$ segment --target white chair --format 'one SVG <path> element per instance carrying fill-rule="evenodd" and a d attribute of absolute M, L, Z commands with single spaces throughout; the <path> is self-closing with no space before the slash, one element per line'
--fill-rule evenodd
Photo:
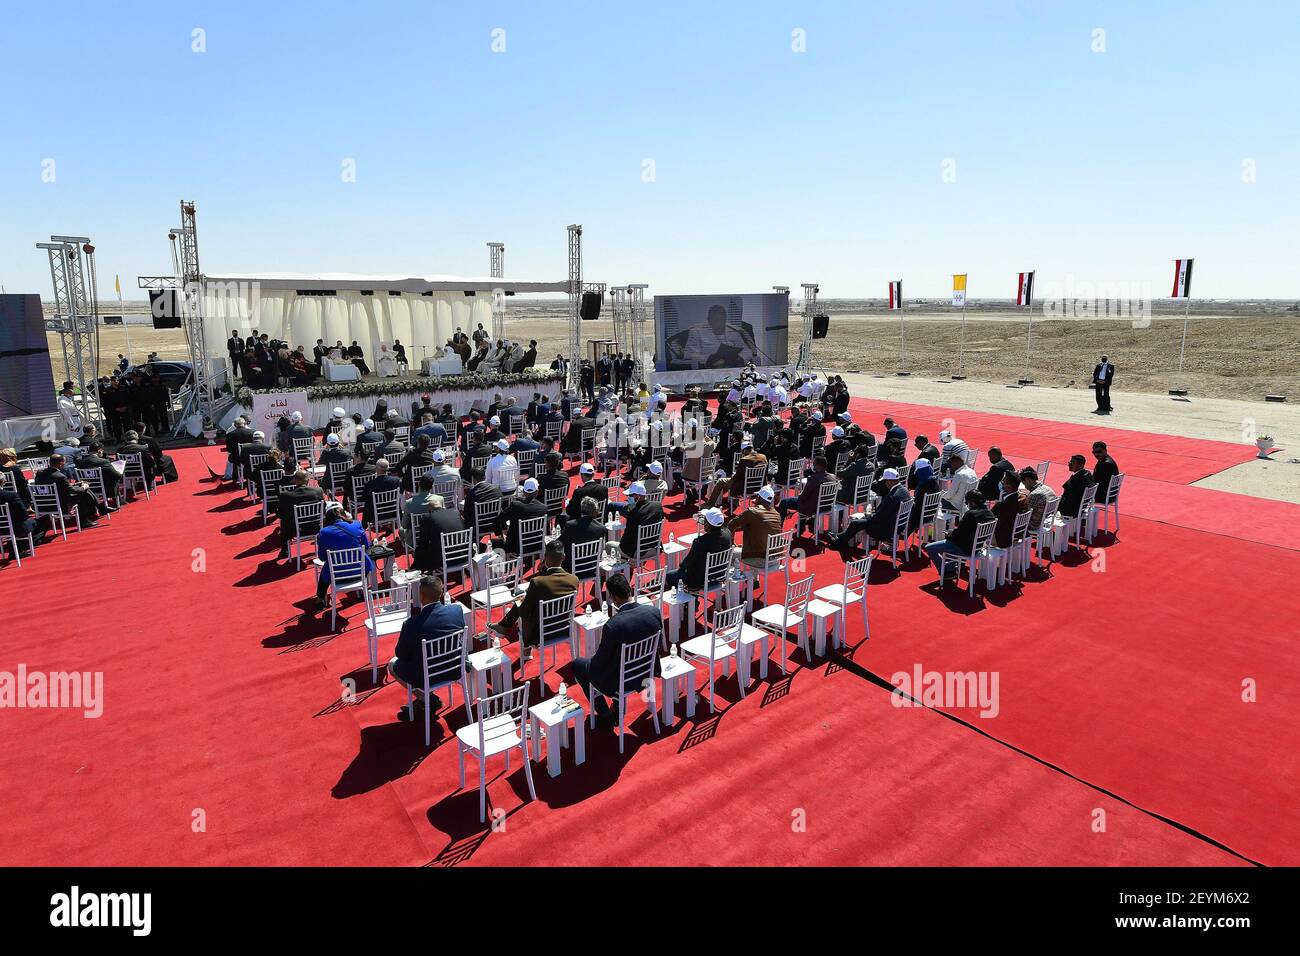
<path fill-rule="evenodd" d="M 1099 504 L 1093 506 L 1090 513 L 1092 528 L 1095 532 L 1097 518 L 1100 517 L 1103 528 L 1110 533 L 1110 514 L 1113 508 L 1114 516 L 1114 531 L 1117 535 L 1119 528 L 1119 513 L 1118 502 L 1122 484 L 1125 477 L 1125 473 L 1119 473 L 1111 478 L 1104 500 Z"/>
<path fill-rule="evenodd" d="M 536 650 L 536 656 L 539 664 L 538 681 L 539 694 L 545 692 L 546 649 L 551 648 L 553 666 L 557 666 L 555 649 L 560 643 L 568 642 L 572 656 L 577 656 L 577 633 L 574 612 L 577 597 L 575 593 L 545 600 L 540 603 L 538 620 L 539 640 Z M 526 684 L 527 678 L 523 675 L 524 667 L 521 663 L 521 676 Z"/>
<path fill-rule="evenodd" d="M 1085 547 L 1085 542 L 1090 545 L 1092 536 L 1089 526 L 1091 513 L 1095 503 L 1097 485 L 1093 484 L 1087 487 L 1082 495 L 1077 516 L 1072 518 L 1065 516 L 1065 522 L 1068 528 L 1067 545 L 1072 538 L 1076 547 Z"/>
<path fill-rule="evenodd" d="M 718 458 L 716 454 L 702 455 L 699 473 L 699 477 L 695 479 L 687 479 L 683 477 L 682 482 L 684 489 L 692 490 L 696 497 L 703 497 L 717 467 Z"/>
<path fill-rule="evenodd" d="M 846 529 L 852 516 L 853 508 L 867 505 L 874 476 L 873 472 L 858 476 L 854 480 L 854 486 L 851 496 L 851 500 L 847 503 L 837 501 L 833 508 L 834 515 L 833 522 L 836 531 L 842 531 Z M 841 477 L 837 475 L 837 481 L 842 485 Z"/>
<path fill-rule="evenodd" d="M 767 464 L 762 464 L 746 466 L 742 480 L 742 498 L 751 499 L 756 496 L 765 483 L 767 476 Z"/>
<path fill-rule="evenodd" d="M 343 461 L 328 462 L 322 484 L 327 494 L 336 497 L 341 497 L 341 490 L 346 487 L 346 478 L 351 463 Z"/>
<path fill-rule="evenodd" d="M 400 489 L 394 488 L 386 491 L 375 491 L 371 496 L 369 522 L 370 527 L 377 532 L 389 527 L 400 528 L 401 524 L 401 496 Z"/>
<path fill-rule="evenodd" d="M 57 486 L 52 484 L 30 484 L 30 492 L 34 511 L 37 517 L 48 514 L 66 542 L 67 536 L 67 523 L 69 516 L 75 521 L 77 530 L 82 530 L 79 510 L 74 506 L 65 514 L 59 499 Z"/>
<path fill-rule="evenodd" d="M 366 558 L 363 547 L 358 547 L 328 550 L 325 556 L 325 562 L 330 574 L 331 630 L 335 629 L 340 596 L 349 592 L 366 589 L 369 576 L 366 570 Z"/>
<path fill-rule="evenodd" d="M 548 520 L 548 526 L 553 526 L 559 515 L 563 512 L 568 488 L 560 486 L 543 488 L 543 501 L 546 507 Z"/>
<path fill-rule="evenodd" d="M 887 544 L 890 551 L 892 563 L 897 570 L 898 564 L 898 547 L 901 540 L 904 556 L 907 552 L 908 546 L 910 516 L 914 502 L 911 498 L 900 503 L 891 534 L 888 540 L 884 539 L 874 542 L 874 547 L 882 552 Z"/>
<path fill-rule="evenodd" d="M 744 610 L 743 604 L 735 607 L 715 610 L 713 620 L 713 629 L 681 643 L 680 650 L 683 659 L 692 664 L 704 663 L 708 666 L 710 713 L 716 712 L 715 697 L 715 682 L 718 663 L 723 665 L 724 676 L 735 667 Z M 741 699 L 745 696 L 744 681 L 739 681 Z"/>
<path fill-rule="evenodd" d="M 18 566 L 21 567 L 20 543 L 22 537 L 26 538 L 27 546 L 32 557 L 35 553 L 35 549 L 33 535 L 28 531 L 22 536 L 18 534 L 8 507 L 0 507 L 0 545 L 7 541 L 11 549 L 11 553 Z M 4 550 L 0 547 L 0 551 Z"/>
<path fill-rule="evenodd" d="M 636 571 L 632 578 L 633 592 L 636 601 L 657 608 L 663 595 L 664 583 L 667 569 L 663 567 L 656 567 Z"/>
<path fill-rule="evenodd" d="M 699 589 L 693 589 L 688 585 L 684 585 L 686 591 L 695 597 L 695 609 L 698 613 L 702 622 L 707 620 L 707 607 L 709 599 L 713 598 L 715 612 L 726 604 L 731 585 L 729 573 L 734 559 L 734 550 L 729 549 L 710 553 L 706 555 L 703 583 Z"/>
<path fill-rule="evenodd" d="M 940 555 L 940 566 L 939 570 L 941 582 L 946 579 L 948 564 L 956 564 L 958 578 L 964 565 L 968 570 L 968 595 L 974 596 L 976 578 L 984 562 L 988 560 L 988 550 L 996 525 L 996 520 L 990 520 L 981 523 L 976 527 L 976 531 L 969 554 L 958 554 L 944 553 Z"/>
<path fill-rule="evenodd" d="M 1027 537 L 1032 540 L 1040 563 L 1043 559 L 1044 545 L 1046 545 L 1049 559 L 1053 558 L 1056 552 L 1054 547 L 1058 526 L 1056 522 L 1059 505 L 1059 498 L 1052 498 L 1046 503 L 1040 523 L 1037 528 L 1028 528 Z"/>
<path fill-rule="evenodd" d="M 814 544 L 820 544 L 820 536 L 824 527 L 829 533 L 831 523 L 834 519 L 834 511 L 840 486 L 833 478 L 822 484 L 818 491 L 818 499 L 815 512 L 812 517 L 814 533 Z"/>
<path fill-rule="evenodd" d="M 760 562 L 749 559 L 741 559 L 741 569 L 748 581 L 746 607 L 751 612 L 753 608 L 753 592 L 758 579 L 761 574 L 765 604 L 768 600 L 770 575 L 775 572 L 781 573 L 785 585 L 789 586 L 787 560 L 794 535 L 793 530 L 776 534 L 769 534 L 765 546 L 765 556 Z"/>
<path fill-rule="evenodd" d="M 308 436 L 306 437 L 297 437 L 292 439 L 292 444 L 295 457 L 298 462 L 310 462 L 314 461 L 315 436 Z"/>
<path fill-rule="evenodd" d="M 83 469 L 77 468 L 76 472 L 79 480 L 88 485 L 95 497 L 107 507 L 110 503 L 119 508 L 123 506 L 125 502 L 123 489 L 125 481 L 119 483 L 114 496 L 110 501 L 103 472 L 98 468 Z M 111 513 L 104 516 L 111 519 Z"/>
<path fill-rule="evenodd" d="M 536 471 L 536 449 L 522 449 L 514 453 L 518 466 L 519 475 L 525 477 L 535 477 Z"/>
<path fill-rule="evenodd" d="M 473 541 L 473 532 L 468 529 L 462 531 L 441 533 L 442 578 L 446 587 L 450 589 L 449 578 L 450 573 L 459 573 L 463 579 L 471 577 Z"/>
<path fill-rule="evenodd" d="M 603 592 L 601 580 L 601 559 L 604 543 L 603 539 L 595 539 L 590 541 L 574 543 L 570 549 L 570 571 L 578 580 L 580 585 L 590 581 L 592 586 L 591 599 L 598 600 Z"/>
<path fill-rule="evenodd" d="M 647 561 L 653 558 L 657 567 L 661 565 L 663 560 L 663 552 L 661 538 L 664 521 L 660 520 L 639 526 L 635 552 L 629 561 L 633 570 L 638 570 Z"/>
<path fill-rule="evenodd" d="M 462 496 L 462 484 L 460 478 L 437 480 L 433 482 L 432 492 L 442 497 L 446 508 L 453 509 L 459 506 Z"/>
<path fill-rule="evenodd" d="M 537 517 L 521 519 L 518 523 L 518 534 L 519 556 L 527 567 L 531 567 L 534 561 L 542 556 L 545 548 L 545 538 L 547 517 L 543 515 Z M 507 543 L 508 548 L 512 543 Z"/>
<path fill-rule="evenodd" d="M 780 650 L 781 665 L 783 674 L 788 673 L 786 649 L 786 633 L 793 628 L 796 632 L 798 644 L 809 658 L 812 651 L 809 646 L 806 610 L 814 578 L 810 576 L 787 585 L 784 603 L 779 605 L 767 605 L 752 614 L 751 621 L 755 627 L 771 633 L 775 638 Z"/>
<path fill-rule="evenodd" d="M 482 536 L 490 531 L 491 526 L 495 524 L 500 515 L 503 498 L 494 498 L 483 501 L 474 501 L 473 526 L 473 534 L 474 540 L 481 540 Z"/>
<path fill-rule="evenodd" d="M 1050 465 L 1050 461 L 1042 461 L 1035 467 L 1038 483 L 1044 483 L 1046 480 Z"/>
<path fill-rule="evenodd" d="M 921 510 L 915 533 L 916 554 L 920 554 L 925 544 L 939 540 L 946 527 L 946 520 L 941 514 L 942 492 L 937 491 L 926 494 L 922 499 Z M 915 499 L 913 499 L 913 508 L 915 508 Z M 910 527 L 910 511 L 909 513 L 909 529 Z"/>
<path fill-rule="evenodd" d="M 409 470 L 409 476 L 412 492 L 419 490 L 419 481 L 432 470 L 433 464 L 411 466 Z"/>
<path fill-rule="evenodd" d="M 143 488 L 147 499 L 151 498 L 152 485 L 150 479 L 146 475 L 144 471 L 141 452 L 119 456 L 125 463 L 123 478 L 123 486 L 133 491 L 137 486 Z"/>
<path fill-rule="evenodd" d="M 839 643 L 841 647 L 846 645 L 846 613 L 849 606 L 856 603 L 861 605 L 865 639 L 870 637 L 868 610 L 866 598 L 869 574 L 874 555 L 869 554 L 865 557 L 845 563 L 843 583 L 823 587 L 814 592 L 814 597 L 840 607 Z"/>
<path fill-rule="evenodd" d="M 485 626 L 493 621 L 493 608 L 508 608 L 520 594 L 521 560 L 517 557 L 507 561 L 500 552 L 496 552 L 488 563 L 487 570 L 487 587 L 471 592 L 470 598 L 472 611 L 482 610 L 486 613 Z"/>
<path fill-rule="evenodd" d="M 661 638 L 657 635 L 652 635 L 639 641 L 624 645 L 620 650 L 620 664 L 618 688 L 615 697 L 618 710 L 619 753 L 624 753 L 624 744 L 627 700 L 631 696 L 639 696 L 643 690 L 648 691 L 648 701 L 656 734 L 660 733 L 654 668 Z M 590 718 L 590 726 L 595 727 L 595 713 L 594 702 L 599 691 L 592 684 L 585 688 L 589 701 L 593 703 Z"/>
<path fill-rule="evenodd" d="M 271 513 L 275 511 L 278 504 L 278 496 L 280 484 L 284 477 L 284 471 L 280 469 L 263 469 L 260 475 L 261 484 L 262 510 L 263 523 L 267 525 Z"/>
<path fill-rule="evenodd" d="M 309 540 L 314 541 L 321 529 L 324 515 L 324 500 L 317 502 L 310 502 L 294 505 L 294 534 L 291 546 L 296 565 L 296 570 L 301 570 L 302 564 L 301 542 Z"/>
<path fill-rule="evenodd" d="M 1013 525 L 1011 539 L 1006 549 L 992 544 L 988 550 L 987 558 L 984 563 L 986 588 L 998 588 L 1010 580 L 1014 567 L 1018 565 L 1018 555 L 1026 537 L 1031 511 L 1027 510 L 1016 515 Z"/>
<path fill-rule="evenodd" d="M 529 749 L 525 729 L 528 711 L 529 684 L 525 682 L 519 686 L 490 697 L 478 699 L 474 704 L 472 722 L 456 731 L 461 790 L 465 785 L 465 755 L 469 754 L 479 760 L 480 823 L 486 820 L 486 763 L 488 758 L 500 754 L 505 754 L 506 768 L 508 772 L 510 751 L 519 748 L 531 799 L 537 800 L 531 772 Z"/>
<path fill-rule="evenodd" d="M 470 721 L 474 720 L 471 704 L 471 697 L 467 669 L 468 645 L 468 629 L 462 628 L 452 633 L 438 638 L 425 639 L 421 643 L 423 683 L 425 747 L 431 745 L 431 731 L 432 709 L 429 702 L 435 691 L 443 687 L 454 688 L 458 683 L 461 688 L 467 717 Z M 408 697 L 408 715 L 414 719 L 414 699 L 413 688 L 406 684 Z M 450 705 L 452 696 L 449 692 L 448 701 Z"/>
<path fill-rule="evenodd" d="M 367 633 L 369 657 L 372 673 L 372 685 L 378 681 L 378 656 L 379 638 L 399 634 L 403 625 L 410 617 L 412 597 L 410 584 L 405 584 L 379 588 L 371 588 L 368 583 L 364 587 L 366 614 L 364 625 Z"/>

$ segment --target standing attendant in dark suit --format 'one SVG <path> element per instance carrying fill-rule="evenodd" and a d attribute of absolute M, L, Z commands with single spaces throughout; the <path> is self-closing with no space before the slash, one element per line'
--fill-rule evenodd
<path fill-rule="evenodd" d="M 610 706 L 606 698 L 618 694 L 623 648 L 662 633 L 662 618 L 654 606 L 637 602 L 633 598 L 633 590 L 623 573 L 615 573 L 606 582 L 605 589 L 611 608 L 609 621 L 603 627 L 601 640 L 593 657 L 575 657 L 572 665 L 576 681 L 593 705 L 597 726 L 612 727 L 617 718 L 617 711 Z M 654 675 L 659 673 L 659 662 L 656 654 Z"/>
<path fill-rule="evenodd" d="M 1116 368 L 1109 361 L 1107 355 L 1102 355 L 1099 362 L 1094 369 L 1092 380 L 1095 386 L 1095 395 L 1098 412 L 1108 413 L 1113 410 L 1110 398 L 1110 389 Z"/>

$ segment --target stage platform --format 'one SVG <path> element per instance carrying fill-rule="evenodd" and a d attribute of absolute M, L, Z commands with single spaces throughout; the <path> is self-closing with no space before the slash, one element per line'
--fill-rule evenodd
<path fill-rule="evenodd" d="M 421 727 L 395 721 L 406 695 L 391 685 L 371 687 L 361 602 L 348 602 L 342 634 L 312 612 L 312 572 L 275 561 L 276 533 L 263 527 L 259 510 L 207 476 L 222 465 L 218 448 L 173 451 L 182 479 L 92 530 L 42 547 L 33 561 L 0 567 L 0 602 L 10 613 L 0 637 L 0 669 L 104 671 L 104 714 L 96 720 L 63 709 L 6 712 L 6 747 L 0 761 L 0 858 L 9 864 L 321 865 L 620 864 L 1294 865 L 1300 862 L 1300 823 L 1288 812 L 1300 773 L 1300 666 L 1282 600 L 1300 573 L 1300 553 L 1282 537 L 1300 518 L 1300 507 L 1192 487 L 1190 482 L 1243 460 L 1234 446 L 948 409 L 854 401 L 854 419 L 878 431 L 885 413 L 934 438 L 947 418 L 972 445 L 1000 444 L 1016 465 L 1053 461 L 1049 483 L 1059 488 L 1065 457 L 1102 437 L 1127 473 L 1121 532 L 1022 583 L 971 599 L 915 562 L 876 561 L 869 594 L 872 638 L 864 643 L 860 618 L 849 617 L 850 653 L 809 665 L 791 642 L 791 676 L 775 670 L 740 699 L 734 679 L 719 679 L 719 706 L 656 736 L 642 705 L 634 703 L 626 754 L 608 731 L 588 734 L 587 762 L 553 779 L 537 764 L 538 801 L 529 803 L 520 766 L 490 768 L 490 807 L 505 812 L 494 830 L 479 824 L 475 788 L 457 791 L 454 731 L 465 717 L 454 708 L 426 752 Z M 928 671 L 985 671 L 999 674 L 999 712 L 894 707 L 889 680 L 918 666 Z M 797 538 L 819 587 L 840 580 L 842 559 Z M 679 535 L 690 528 L 690 514 L 669 500 L 668 520 Z M 572 676 L 565 649 L 548 685 Z M 94 622 L 67 607 L 108 609 Z"/>

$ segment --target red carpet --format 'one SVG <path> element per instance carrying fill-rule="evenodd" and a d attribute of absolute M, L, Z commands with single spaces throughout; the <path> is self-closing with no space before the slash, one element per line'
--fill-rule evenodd
<path fill-rule="evenodd" d="M 421 729 L 393 720 L 405 696 L 391 685 L 371 691 L 359 605 L 348 605 L 349 631 L 335 635 L 309 614 L 311 576 L 276 564 L 274 534 L 231 492 L 200 481 L 202 450 L 176 453 L 183 480 L 94 530 L 43 547 L 32 562 L 0 568 L 0 602 L 9 612 L 0 643 L 0 670 L 103 670 L 105 714 L 95 721 L 69 711 L 5 710 L 7 745 L 0 760 L 0 859 L 9 864 L 472 863 L 1209 864 L 1300 862 L 1300 823 L 1283 812 L 1297 784 L 1297 664 L 1276 597 L 1300 569 L 1297 553 L 1125 514 L 1121 540 L 1104 550 L 1105 572 L 1071 561 L 1050 576 L 967 603 L 963 592 L 933 593 L 933 571 L 877 567 L 871 590 L 872 639 L 846 664 L 804 668 L 796 650 L 791 679 L 756 683 L 740 702 L 733 681 L 722 680 L 719 716 L 706 712 L 655 739 L 649 720 L 637 715 L 623 756 L 608 733 L 589 736 L 587 763 L 552 780 L 536 766 L 539 802 L 529 803 L 518 763 L 490 784 L 491 805 L 506 811 L 504 827 L 490 833 L 478 824 L 476 790 L 457 793 L 454 743 L 423 750 Z M 998 670 L 1001 711 L 996 718 L 892 707 L 888 691 L 871 679 L 918 665 L 928 670 Z M 1177 443 L 1152 454 L 1213 468 L 1220 449 Z M 839 580 L 841 561 L 834 553 L 808 558 L 819 585 Z M 340 703 L 341 681 L 352 676 L 362 691 L 356 705 Z M 1198 520 L 1195 489 L 1185 489 L 1180 521 Z M 1259 703 L 1241 703 L 1242 680 L 1255 681 Z M 1134 433 L 1103 429 L 1123 469 L 1117 437 Z M 998 439 L 1017 463 L 1018 434 Z M 194 811 L 203 811 L 207 832 L 194 832 Z M 850 620 L 850 641 L 861 641 L 860 623 Z M 1223 509 L 1213 492 L 1201 511 Z M 1095 430 L 1069 442 L 1084 450 Z"/>

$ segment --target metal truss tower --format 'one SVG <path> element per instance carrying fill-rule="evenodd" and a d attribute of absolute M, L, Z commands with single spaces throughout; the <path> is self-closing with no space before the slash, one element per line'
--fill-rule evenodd
<path fill-rule="evenodd" d="M 504 289 L 494 288 L 492 292 L 492 308 L 493 340 L 500 340 L 505 337 L 504 326 L 505 326 L 506 300 Z M 504 244 L 499 242 L 488 242 L 489 256 L 489 277 L 494 278 L 504 278 Z"/>
<path fill-rule="evenodd" d="M 627 287 L 630 299 L 631 350 L 643 381 L 649 382 L 654 371 L 653 356 L 653 341 L 647 329 L 647 312 L 644 294 L 648 284 L 632 284 Z"/>
<path fill-rule="evenodd" d="M 177 303 L 186 335 L 192 369 L 192 411 L 201 414 L 204 429 L 214 428 L 221 409 L 216 396 L 226 376 L 214 374 L 209 360 L 204 333 L 203 298 L 205 280 L 200 267 L 194 202 L 181 200 L 181 225 L 168 233 L 175 276 L 139 277 L 139 285 L 141 289 L 176 290 Z"/>
<path fill-rule="evenodd" d="M 59 333 L 68 379 L 76 384 L 79 390 L 78 402 L 83 424 L 94 424 L 102 436 L 103 418 L 95 389 L 98 379 L 98 322 L 97 277 L 93 244 L 86 237 L 52 236 L 49 243 L 38 243 L 36 247 L 47 251 L 51 272 L 55 303 L 54 314 L 45 321 L 46 330 Z M 95 394 L 95 403 L 91 403 L 91 394 Z"/>
<path fill-rule="evenodd" d="M 816 283 L 803 283 L 802 287 L 804 291 L 803 314 L 803 338 L 796 367 L 796 371 L 809 372 L 813 371 L 813 334 L 814 324 L 813 320 L 817 310 L 816 303 L 819 288 Z"/>
<path fill-rule="evenodd" d="M 581 358 L 581 301 L 583 289 L 582 280 L 582 248 L 581 244 L 582 228 L 581 224 L 572 224 L 567 227 L 568 235 L 568 289 L 570 320 L 568 386 L 577 388 L 580 381 L 579 373 Z"/>

